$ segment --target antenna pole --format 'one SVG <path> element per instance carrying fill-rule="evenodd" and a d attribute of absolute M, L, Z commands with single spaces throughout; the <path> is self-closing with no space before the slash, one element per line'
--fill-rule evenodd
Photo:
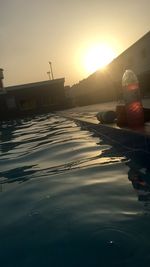
<path fill-rule="evenodd" d="M 50 73 L 50 71 L 47 72 L 49 79 L 50 80 L 51 80 Z"/>
<path fill-rule="evenodd" d="M 52 67 L 52 62 L 49 62 L 51 75 L 53 81 L 53 79 L 54 79 Z"/>

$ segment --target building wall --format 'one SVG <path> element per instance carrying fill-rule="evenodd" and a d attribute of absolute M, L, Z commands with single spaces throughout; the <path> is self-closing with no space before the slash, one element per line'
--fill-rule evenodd
<path fill-rule="evenodd" d="M 62 84 L 54 84 L 50 86 L 48 85 L 47 85 L 39 87 L 36 88 L 36 87 L 25 88 L 20 90 L 13 90 L 8 92 L 8 97 L 15 97 L 16 103 L 18 107 L 22 105 L 23 101 L 27 101 L 31 102 L 31 101 L 35 102 L 36 107 L 39 108 L 46 107 L 46 106 L 50 108 L 50 107 L 54 107 L 57 105 L 61 105 L 63 104 L 65 99 L 64 90 Z"/>
<path fill-rule="evenodd" d="M 2 97 L 4 98 L 0 97 L 1 108 L 2 112 L 1 111 L 0 117 L 11 117 L 22 116 L 27 114 L 31 114 L 30 115 L 44 112 L 53 111 L 62 108 L 64 108 L 65 104 L 64 79 L 58 79 L 56 80 L 50 81 L 30 84 L 11 87 L 6 88 L 6 92 L 8 92 Z"/>

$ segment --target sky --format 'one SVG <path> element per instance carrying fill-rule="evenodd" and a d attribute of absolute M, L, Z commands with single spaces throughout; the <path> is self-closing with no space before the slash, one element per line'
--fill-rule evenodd
<path fill-rule="evenodd" d="M 65 85 L 72 85 L 87 77 L 90 74 L 85 65 L 85 58 L 89 48 L 97 44 L 105 43 L 111 47 L 116 57 L 126 49 L 150 30 L 149 9 L 150 11 L 150 0 L 54 0 L 0 0 L 0 68 L 4 68 L 4 86 L 8 86 L 12 85 L 49 80 L 48 73 L 50 67 L 49 62 L 52 62 L 54 78 L 65 78 Z"/>

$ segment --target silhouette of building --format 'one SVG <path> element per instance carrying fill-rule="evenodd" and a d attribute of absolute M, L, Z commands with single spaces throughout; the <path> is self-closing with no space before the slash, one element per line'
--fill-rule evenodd
<path fill-rule="evenodd" d="M 8 119 L 14 117 L 29 115 L 37 114 L 56 110 L 64 108 L 66 99 L 65 97 L 64 82 L 64 78 L 56 79 L 45 81 L 26 84 L 6 87 L 1 86 L 0 91 L 0 119 Z M 1 81 L 3 77 L 1 74 Z"/>

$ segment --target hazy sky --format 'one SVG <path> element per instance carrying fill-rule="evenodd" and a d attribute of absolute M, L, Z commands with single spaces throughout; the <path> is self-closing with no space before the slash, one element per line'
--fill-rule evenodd
<path fill-rule="evenodd" d="M 83 56 L 87 48 L 95 43 L 105 42 L 111 46 L 115 51 L 117 56 L 137 40 L 150 30 L 150 22 L 149 18 L 150 4 L 150 0 L 58 0 L 0 0 L 0 67 L 4 69 L 5 78 L 4 83 L 5 86 L 40 81 L 48 79 L 47 71 L 49 71 L 49 66 L 48 62 L 51 61 L 55 78 L 65 77 L 65 85 L 71 85 L 88 76 L 88 74 L 83 66 Z"/>

